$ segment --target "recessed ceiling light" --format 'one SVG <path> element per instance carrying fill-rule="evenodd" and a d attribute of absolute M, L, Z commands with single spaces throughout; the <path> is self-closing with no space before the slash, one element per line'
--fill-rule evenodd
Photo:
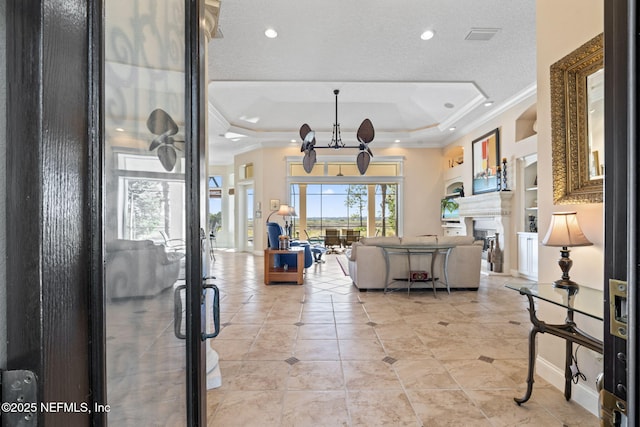
<path fill-rule="evenodd" d="M 120 132 L 124 132 L 124 129 L 122 128 L 115 128 L 115 131 Z"/>
<path fill-rule="evenodd" d="M 296 143 L 297 142 L 296 139 L 291 139 L 290 142 L 292 143 Z"/>
<path fill-rule="evenodd" d="M 448 102 L 444 104 L 444 107 L 450 109 L 454 107 L 454 104 Z"/>
<path fill-rule="evenodd" d="M 225 132 L 227 133 L 223 134 L 224 138 L 235 140 L 236 138 L 240 138 L 247 137 L 247 135 L 245 135 L 233 132 Z"/>
<path fill-rule="evenodd" d="M 398 139 L 397 139 L 393 142 L 398 143 L 401 141 Z"/>
<path fill-rule="evenodd" d="M 277 31 L 276 30 L 272 28 L 269 28 L 265 30 L 265 36 L 272 39 L 277 37 L 278 35 Z"/>
<path fill-rule="evenodd" d="M 483 104 L 485 107 L 489 107 L 492 106 L 494 102 L 492 101 L 487 101 Z"/>
<path fill-rule="evenodd" d="M 457 127 L 453 126 L 449 128 L 449 131 L 453 131 L 457 129 L 455 128 Z"/>
<path fill-rule="evenodd" d="M 260 117 L 248 117 L 245 115 L 243 115 L 238 118 L 241 120 L 254 124 L 258 123 L 260 119 Z"/>
<path fill-rule="evenodd" d="M 420 36 L 422 40 L 429 40 L 433 38 L 435 34 L 433 30 L 426 30 Z"/>

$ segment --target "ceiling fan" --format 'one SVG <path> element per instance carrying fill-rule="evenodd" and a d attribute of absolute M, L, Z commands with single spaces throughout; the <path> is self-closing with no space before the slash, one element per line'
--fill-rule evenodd
<path fill-rule="evenodd" d="M 335 106 L 336 117 L 334 122 L 331 142 L 325 147 L 320 146 L 316 147 L 315 131 L 311 130 L 310 126 L 306 123 L 301 126 L 300 133 L 302 140 L 301 152 L 304 152 L 303 167 L 306 172 L 310 173 L 316 161 L 316 148 L 331 148 L 335 149 L 346 148 L 358 148 L 359 152 L 356 158 L 357 165 L 361 175 L 365 174 L 373 154 L 368 145 L 374 138 L 375 132 L 371 122 L 367 117 L 360 125 L 357 132 L 357 138 L 360 143 L 359 146 L 347 146 L 341 141 L 340 126 L 338 120 L 338 98 L 339 90 L 334 90 L 336 108 Z"/>
<path fill-rule="evenodd" d="M 152 141 L 149 147 L 149 151 L 153 151 L 157 149 L 157 156 L 165 170 L 169 172 L 174 169 L 177 159 L 177 154 L 176 150 L 183 151 L 175 143 L 184 143 L 184 141 L 173 138 L 178 132 L 178 126 L 168 113 L 161 109 L 155 109 L 149 116 L 147 122 L 147 126 L 152 134 L 157 135 Z"/>

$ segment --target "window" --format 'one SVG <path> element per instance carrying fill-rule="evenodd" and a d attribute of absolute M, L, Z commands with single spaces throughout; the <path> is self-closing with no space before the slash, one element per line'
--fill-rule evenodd
<path fill-rule="evenodd" d="M 301 206 L 300 200 L 304 200 L 305 210 L 296 208 L 300 217 L 292 222 L 294 236 L 299 236 L 301 232 L 299 225 L 303 224 L 310 237 L 324 236 L 326 229 L 349 229 L 358 230 L 362 236 L 371 235 L 397 235 L 396 204 L 397 184 L 380 184 L 376 185 L 360 184 L 291 184 L 290 202 L 295 206 Z M 374 202 L 375 222 L 370 225 L 370 199 Z M 368 233 L 370 226 L 376 230 Z"/>
<path fill-rule="evenodd" d="M 209 201 L 209 211 L 208 226 L 210 231 L 216 232 L 222 224 L 222 176 L 211 176 L 208 181 Z"/>
<path fill-rule="evenodd" d="M 318 160 L 310 175 L 302 169 L 299 157 L 288 158 L 289 203 L 295 207 L 299 216 L 292 219 L 293 235 L 306 238 L 305 229 L 310 237 L 324 236 L 326 229 L 353 230 L 360 230 L 360 236 L 390 236 L 399 235 L 402 229 L 402 173 L 403 161 L 401 157 L 390 157 L 380 158 L 368 168 L 366 175 L 360 175 L 352 159 L 347 161 L 340 156 L 334 156 Z"/>

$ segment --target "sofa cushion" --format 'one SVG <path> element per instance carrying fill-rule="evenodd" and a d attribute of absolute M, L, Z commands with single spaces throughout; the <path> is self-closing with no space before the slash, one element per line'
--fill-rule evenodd
<path fill-rule="evenodd" d="M 369 246 L 376 245 L 399 245 L 401 242 L 400 238 L 395 236 L 381 236 L 377 237 L 362 237 L 359 242 L 365 245 Z"/>
<path fill-rule="evenodd" d="M 449 244 L 456 245 L 469 245 L 473 244 L 474 240 L 474 236 L 439 236 L 438 240 L 439 244 L 447 245 Z"/>
<path fill-rule="evenodd" d="M 357 252 L 359 247 L 363 246 L 363 243 L 359 242 L 354 242 L 349 249 L 348 248 L 345 252 L 346 257 L 351 261 L 355 261 L 356 260 Z"/>
<path fill-rule="evenodd" d="M 401 241 L 403 245 L 435 245 L 440 243 L 440 236 L 416 236 L 414 237 L 402 237 Z"/>

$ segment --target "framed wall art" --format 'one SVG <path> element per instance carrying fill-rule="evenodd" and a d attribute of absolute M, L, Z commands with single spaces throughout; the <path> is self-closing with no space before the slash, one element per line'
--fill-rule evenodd
<path fill-rule="evenodd" d="M 497 128 L 472 141 L 472 158 L 473 194 L 477 194 L 498 191 L 498 173 L 500 165 L 500 157 L 499 130 Z"/>

